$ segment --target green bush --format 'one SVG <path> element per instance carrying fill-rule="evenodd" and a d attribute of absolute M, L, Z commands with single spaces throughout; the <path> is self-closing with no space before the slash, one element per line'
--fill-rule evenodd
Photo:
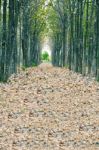
<path fill-rule="evenodd" d="M 21 68 L 24 72 L 27 68 L 26 66 L 22 66 Z"/>
<path fill-rule="evenodd" d="M 49 55 L 47 51 L 44 51 L 42 54 L 41 59 L 44 61 L 50 61 L 50 59 Z"/>
<path fill-rule="evenodd" d="M 36 67 L 37 66 L 36 63 L 32 63 L 32 67 Z"/>

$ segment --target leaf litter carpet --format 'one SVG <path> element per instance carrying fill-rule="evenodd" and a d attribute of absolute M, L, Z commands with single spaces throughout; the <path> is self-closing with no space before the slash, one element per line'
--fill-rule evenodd
<path fill-rule="evenodd" d="M 47 64 L 42 64 L 38 67 L 30 68 L 25 71 L 21 71 L 19 74 L 13 75 L 9 78 L 8 83 L 4 84 L 0 83 L 0 150 L 98 150 L 99 148 L 99 84 L 93 80 L 87 77 L 83 77 L 83 76 L 68 70 L 69 69 L 53 67 Z"/>

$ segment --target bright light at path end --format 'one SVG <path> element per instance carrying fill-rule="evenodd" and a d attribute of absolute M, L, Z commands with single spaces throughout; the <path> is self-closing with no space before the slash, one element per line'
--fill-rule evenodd
<path fill-rule="evenodd" d="M 51 51 L 50 42 L 47 38 L 46 41 L 45 39 L 42 45 L 42 52 L 47 51 L 50 57 L 51 55 Z"/>
<path fill-rule="evenodd" d="M 49 45 L 45 44 L 44 43 L 42 50 L 43 53 L 44 51 L 48 52 L 49 56 L 51 56 L 51 51 Z"/>

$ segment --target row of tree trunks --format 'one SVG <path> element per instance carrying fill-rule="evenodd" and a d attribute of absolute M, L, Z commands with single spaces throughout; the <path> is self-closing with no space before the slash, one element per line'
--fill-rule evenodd
<path fill-rule="evenodd" d="M 12 73 L 16 73 L 18 69 L 18 67 L 22 66 L 27 67 L 34 65 L 32 64 L 38 65 L 38 64 L 40 61 L 40 48 L 39 35 L 39 31 L 38 33 L 35 27 L 33 30 L 32 26 L 35 21 L 35 16 L 33 17 L 30 10 L 34 7 L 33 10 L 36 10 L 39 6 L 40 8 L 38 1 L 37 0 L 34 2 L 30 0 L 0 0 L 0 81 L 6 81 L 8 78 Z M 35 23 L 35 26 L 37 26 L 37 23 Z M 38 18 L 36 18 L 37 22 L 38 20 Z M 37 3 L 37 5 L 34 4 Z"/>
<path fill-rule="evenodd" d="M 58 25 L 60 25 L 59 31 L 58 29 L 57 32 L 59 32 L 62 34 L 62 38 L 61 42 L 62 42 L 60 49 L 57 53 L 57 58 L 55 51 L 53 54 L 53 59 L 55 59 L 55 62 L 61 62 L 61 66 L 67 66 L 71 71 L 71 69 L 84 75 L 90 75 L 95 76 L 98 81 L 99 79 L 99 4 L 98 0 L 75 0 L 71 1 L 71 0 L 66 1 L 64 0 L 62 1 L 56 0 L 56 2 L 51 1 L 52 5 L 53 8 L 57 15 Z M 58 46 L 56 41 L 54 39 L 54 44 L 53 44 L 56 49 L 57 50 Z M 56 29 L 51 29 L 53 30 L 53 38 L 56 34 Z M 54 63 L 55 65 L 59 66 L 59 64 L 58 63 Z M 61 57 L 58 57 L 60 53 L 61 51 Z M 56 21 L 56 28 L 58 27 Z M 61 60 L 56 60 L 59 59 Z"/>

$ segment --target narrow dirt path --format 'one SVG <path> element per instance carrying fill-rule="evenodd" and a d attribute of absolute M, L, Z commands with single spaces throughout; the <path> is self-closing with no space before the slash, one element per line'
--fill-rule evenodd
<path fill-rule="evenodd" d="M 81 149 L 88 150 L 99 150 L 99 84 L 94 81 L 68 70 L 68 69 L 53 67 L 49 64 L 43 64 L 38 67 L 30 68 L 25 71 L 20 73 L 21 74 L 14 75 L 10 78 L 8 84 L 0 84 L 0 150 L 83 150 Z"/>

